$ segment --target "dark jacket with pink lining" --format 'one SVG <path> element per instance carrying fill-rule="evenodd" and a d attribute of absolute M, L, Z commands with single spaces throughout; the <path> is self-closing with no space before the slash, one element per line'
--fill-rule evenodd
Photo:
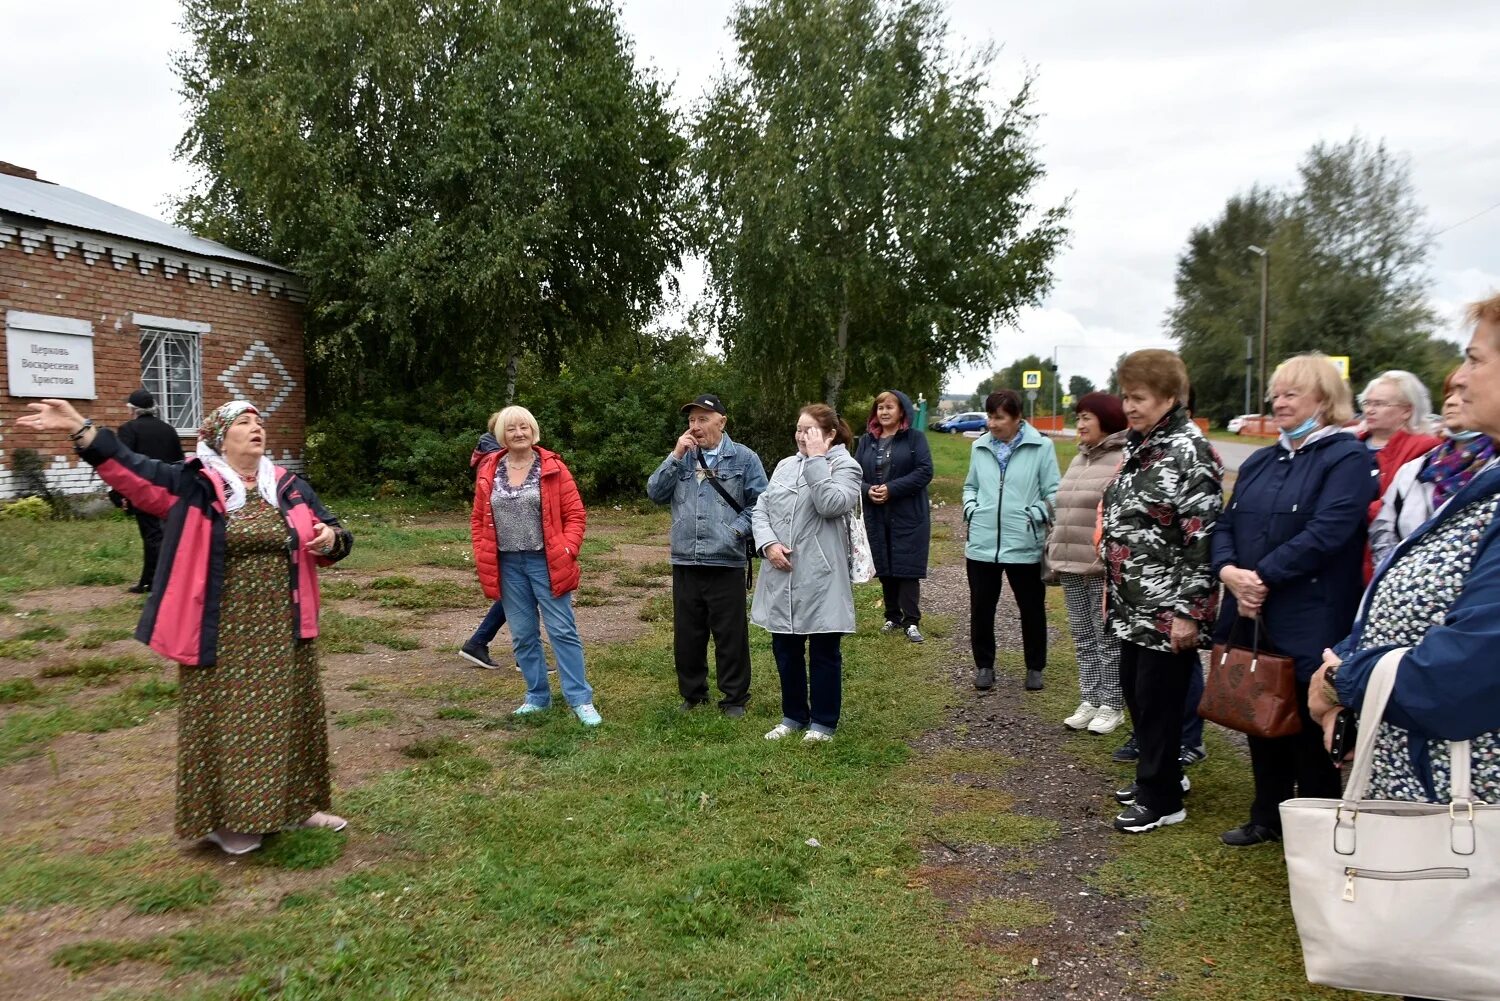
<path fill-rule="evenodd" d="M 131 451 L 107 428 L 99 428 L 91 445 L 79 453 L 111 487 L 124 496 L 137 511 L 165 519 L 162 551 L 152 588 L 135 636 L 161 655 L 185 665 L 206 667 L 215 665 L 225 558 L 226 492 L 223 480 L 194 457 L 180 463 L 165 463 Z M 350 554 L 353 537 L 323 505 L 306 481 L 291 471 L 276 466 L 278 506 L 286 522 L 289 576 L 294 628 L 299 639 L 310 640 L 318 636 L 319 598 L 317 566 L 328 566 Z M 314 522 L 326 523 L 336 531 L 333 549 L 328 557 L 314 556 L 305 548 L 315 537 Z"/>

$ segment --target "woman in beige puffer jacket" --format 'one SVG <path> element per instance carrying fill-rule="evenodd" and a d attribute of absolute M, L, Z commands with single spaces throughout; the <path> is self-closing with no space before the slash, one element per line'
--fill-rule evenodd
<path fill-rule="evenodd" d="M 1067 728 L 1109 734 L 1124 720 L 1125 711 L 1119 673 L 1120 641 L 1104 626 L 1102 611 L 1105 569 L 1095 542 L 1096 521 L 1102 494 L 1119 468 L 1128 431 L 1122 406 L 1115 396 L 1097 392 L 1083 395 L 1075 405 L 1079 451 L 1063 476 L 1056 496 L 1054 522 L 1047 541 L 1046 566 L 1049 581 L 1061 581 L 1079 668 L 1081 704 L 1064 722 Z"/>

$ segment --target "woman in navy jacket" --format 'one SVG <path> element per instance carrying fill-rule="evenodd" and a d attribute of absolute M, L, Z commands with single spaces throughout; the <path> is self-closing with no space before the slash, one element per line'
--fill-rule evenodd
<path fill-rule="evenodd" d="M 860 439 L 855 456 L 862 469 L 864 518 L 870 541 L 873 562 L 884 593 L 885 632 L 903 631 L 911 642 L 920 643 L 919 581 L 926 577 L 930 535 L 930 512 L 927 487 L 933 476 L 933 462 L 923 430 L 913 427 L 914 411 L 908 396 L 898 391 L 885 391 L 875 398 L 864 435 Z"/>
<path fill-rule="evenodd" d="M 1213 567 L 1227 589 L 1215 638 L 1249 642 L 1250 624 L 1238 618 L 1260 616 L 1262 646 L 1294 658 L 1303 730 L 1281 739 L 1249 738 L 1255 793 L 1248 823 L 1222 834 L 1223 843 L 1241 847 L 1280 839 L 1279 803 L 1294 796 L 1338 797 L 1340 779 L 1323 746 L 1321 730 L 1308 715 L 1309 680 L 1321 665 L 1323 650 L 1346 635 L 1356 613 L 1362 590 L 1367 507 L 1377 493 L 1377 472 L 1367 448 L 1341 426 L 1352 417 L 1351 390 L 1326 356 L 1311 354 L 1290 358 L 1277 368 L 1271 382 L 1272 414 L 1281 433 L 1277 443 L 1255 452 L 1241 467 L 1232 497 L 1216 525 L 1212 542 Z"/>

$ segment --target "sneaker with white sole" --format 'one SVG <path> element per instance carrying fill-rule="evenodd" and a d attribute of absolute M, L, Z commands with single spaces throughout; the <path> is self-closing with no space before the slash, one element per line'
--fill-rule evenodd
<path fill-rule="evenodd" d="M 1113 821 L 1115 829 L 1125 833 L 1143 833 L 1185 821 L 1187 815 L 1185 807 L 1165 815 L 1140 804 L 1133 804 Z"/>
<path fill-rule="evenodd" d="M 1123 709 L 1104 705 L 1099 707 L 1093 717 L 1089 722 L 1087 728 L 1090 733 L 1101 735 L 1109 734 L 1121 725 L 1125 718 L 1125 713 Z"/>
<path fill-rule="evenodd" d="M 1114 796 L 1120 804 L 1128 806 L 1136 802 L 1138 787 L 1137 783 L 1133 782 L 1131 784 L 1115 791 Z M 1184 775 L 1181 779 L 1181 787 L 1184 794 L 1191 792 L 1191 783 L 1188 777 Z"/>
<path fill-rule="evenodd" d="M 545 711 L 547 707 L 534 704 L 528 702 L 522 704 L 512 712 L 512 716 L 524 716 Z"/>
<path fill-rule="evenodd" d="M 924 637 L 916 625 L 913 624 L 906 627 L 905 634 L 910 642 L 919 644 L 924 642 Z"/>
<path fill-rule="evenodd" d="M 789 725 L 784 722 L 780 722 L 763 736 L 765 740 L 779 740 L 802 729 L 802 727 Z"/>
<path fill-rule="evenodd" d="M 500 666 L 490 657 L 487 646 L 471 642 L 463 645 L 458 652 L 462 658 L 478 667 L 489 670 L 496 670 Z"/>
<path fill-rule="evenodd" d="M 598 726 L 602 723 L 602 718 L 592 703 L 585 703 L 573 707 L 573 711 L 581 723 L 589 727 Z"/>
<path fill-rule="evenodd" d="M 809 729 L 804 733 L 803 742 L 831 742 L 834 738 L 833 734 L 817 730 Z"/>
<path fill-rule="evenodd" d="M 898 631 L 900 627 L 898 623 L 890 620 L 886 620 L 880 630 L 881 634 L 889 634 Z"/>
<path fill-rule="evenodd" d="M 1099 707 L 1087 701 L 1082 701 L 1072 715 L 1063 720 L 1065 727 L 1071 730 L 1084 730 L 1099 711 Z"/>

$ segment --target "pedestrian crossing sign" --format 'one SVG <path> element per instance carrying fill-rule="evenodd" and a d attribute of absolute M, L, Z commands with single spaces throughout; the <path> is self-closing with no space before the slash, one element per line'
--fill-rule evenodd
<path fill-rule="evenodd" d="M 1023 372 L 1023 389 L 1040 389 L 1042 382 L 1042 372 L 1039 370 L 1028 370 Z"/>

